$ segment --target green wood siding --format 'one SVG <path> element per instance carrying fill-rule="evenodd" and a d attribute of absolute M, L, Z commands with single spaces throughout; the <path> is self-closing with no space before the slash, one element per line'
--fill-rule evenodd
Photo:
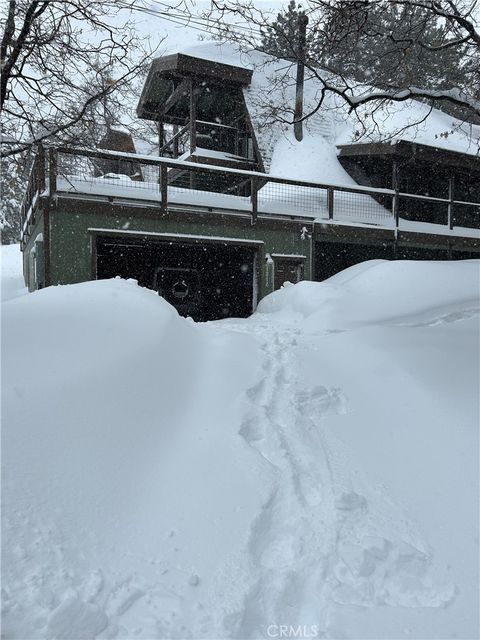
<path fill-rule="evenodd" d="M 170 212 L 164 215 L 155 207 L 139 207 L 112 205 L 108 203 L 60 198 L 50 214 L 50 284 L 69 284 L 92 279 L 92 253 L 90 229 L 108 229 L 135 232 L 181 234 L 260 241 L 264 243 L 260 252 L 260 283 L 259 298 L 273 290 L 273 280 L 267 275 L 266 255 L 274 253 L 306 255 L 304 279 L 311 279 L 311 239 L 301 232 L 306 223 L 299 221 L 284 221 L 260 218 L 253 227 L 248 216 L 236 216 L 214 213 Z"/>

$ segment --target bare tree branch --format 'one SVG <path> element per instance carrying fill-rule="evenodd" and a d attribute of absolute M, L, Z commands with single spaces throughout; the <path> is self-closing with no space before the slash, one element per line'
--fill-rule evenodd
<path fill-rule="evenodd" d="M 339 97 L 352 112 L 367 104 L 387 104 L 415 99 L 446 110 L 448 104 L 460 117 L 480 121 L 480 34 L 478 29 L 479 9 L 476 1 L 450 0 L 308 0 L 301 10 L 308 14 L 310 23 L 307 41 L 311 47 L 303 61 L 319 84 L 319 102 L 303 119 L 316 112 L 329 94 Z M 217 26 L 224 39 L 232 40 L 246 47 L 289 59 L 294 63 L 299 58 L 293 10 L 288 21 L 274 20 L 255 3 L 232 0 L 212 0 L 208 16 L 210 20 L 217 18 Z M 241 19 L 264 34 L 263 40 L 260 44 L 255 34 L 245 35 L 228 25 L 228 15 Z M 424 55 L 432 62 L 432 75 L 425 82 Z M 449 77 L 442 65 L 443 59 L 451 60 Z"/>
<path fill-rule="evenodd" d="M 2 66 L 0 109 L 2 116 L 2 156 L 10 156 L 21 152 L 40 141 L 52 139 L 67 133 L 70 127 L 76 127 L 97 102 L 108 98 L 136 79 L 151 53 L 129 23 L 126 11 L 132 7 L 133 1 L 119 3 L 114 0 L 89 1 L 82 0 L 11 0 L 0 21 L 3 31 L 0 47 Z M 100 74 L 109 77 L 108 86 L 94 86 Z M 118 18 L 120 11 L 126 12 L 122 23 Z"/>

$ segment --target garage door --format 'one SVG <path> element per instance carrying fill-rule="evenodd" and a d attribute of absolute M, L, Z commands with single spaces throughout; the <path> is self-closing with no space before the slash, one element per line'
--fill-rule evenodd
<path fill-rule="evenodd" d="M 204 243 L 175 240 L 154 240 L 147 238 L 101 237 L 96 237 L 96 279 L 111 278 L 117 276 L 136 279 L 141 285 L 155 290 L 178 310 L 180 314 L 201 321 L 233 317 L 248 317 L 256 307 L 257 276 L 257 247 L 223 243 L 208 242 Z"/>

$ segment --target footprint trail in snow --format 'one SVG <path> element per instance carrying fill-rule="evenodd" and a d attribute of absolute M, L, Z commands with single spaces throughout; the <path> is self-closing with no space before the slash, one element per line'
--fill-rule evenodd
<path fill-rule="evenodd" d="M 452 585 L 436 587 L 430 577 L 431 555 L 414 525 L 384 491 L 355 474 L 339 445 L 332 450 L 323 427 L 325 417 L 349 412 L 348 400 L 339 388 L 319 385 L 309 389 L 299 388 L 297 379 L 300 332 L 289 327 L 272 333 L 272 328 L 259 323 L 254 327 L 264 351 L 263 378 L 247 392 L 250 407 L 238 432 L 261 457 L 273 479 L 271 494 L 251 527 L 246 549 L 249 566 L 246 573 L 252 578 L 243 582 L 243 593 L 238 593 L 238 614 L 228 616 L 219 629 L 224 635 L 242 638 L 268 637 L 268 624 L 285 625 L 293 629 L 301 629 L 302 635 L 328 638 L 343 637 L 334 613 L 335 605 L 423 607 L 442 607 L 454 598 L 455 590 Z M 245 324 L 229 328 L 242 331 Z"/>

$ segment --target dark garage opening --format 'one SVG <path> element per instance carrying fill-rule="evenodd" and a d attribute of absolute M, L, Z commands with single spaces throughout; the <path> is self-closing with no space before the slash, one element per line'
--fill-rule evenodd
<path fill-rule="evenodd" d="M 450 259 L 455 260 L 478 258 L 478 253 L 456 250 L 449 253 L 447 249 L 431 247 L 420 247 L 399 245 L 395 248 L 393 244 L 379 245 L 363 245 L 350 243 L 330 242 L 317 242 L 315 249 L 315 281 L 322 281 L 349 267 L 364 261 L 377 259 L 400 260 L 437 260 L 446 261 Z"/>
<path fill-rule="evenodd" d="M 225 243 L 203 242 L 188 242 L 177 240 L 156 240 L 148 238 L 98 237 L 96 241 L 96 279 L 105 279 L 117 276 L 136 279 L 140 285 L 157 291 L 184 316 L 189 316 L 198 322 L 229 317 L 248 317 L 253 311 L 257 275 L 256 271 L 255 248 Z"/>

